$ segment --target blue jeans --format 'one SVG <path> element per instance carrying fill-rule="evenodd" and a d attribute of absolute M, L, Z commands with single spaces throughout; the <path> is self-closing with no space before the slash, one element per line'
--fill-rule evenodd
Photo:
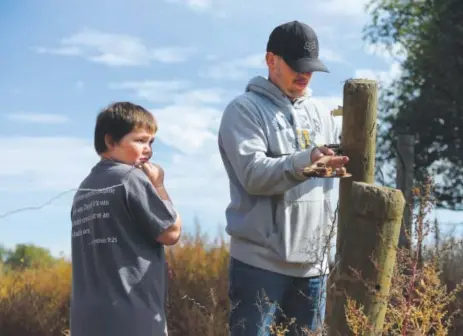
<path fill-rule="evenodd" d="M 257 268 L 231 258 L 229 270 L 229 295 L 230 301 L 229 326 L 230 336 L 265 336 L 270 335 L 270 325 L 289 325 L 289 332 L 284 335 L 303 335 L 303 329 L 313 331 L 322 326 L 324 320 L 326 300 L 326 276 L 307 278 L 292 277 Z M 291 324 L 291 319 L 295 321 Z"/>

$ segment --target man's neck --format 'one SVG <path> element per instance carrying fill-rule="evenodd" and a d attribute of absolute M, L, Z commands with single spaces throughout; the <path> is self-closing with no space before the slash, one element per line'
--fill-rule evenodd
<path fill-rule="evenodd" d="M 272 80 L 270 76 L 268 76 L 267 79 L 281 91 L 288 99 L 293 105 L 296 100 L 296 98 L 294 98 L 285 93 L 281 88 L 276 82 Z"/>

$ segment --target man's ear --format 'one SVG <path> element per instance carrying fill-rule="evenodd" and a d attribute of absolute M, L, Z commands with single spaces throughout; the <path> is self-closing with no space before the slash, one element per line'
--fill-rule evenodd
<path fill-rule="evenodd" d="M 272 53 L 268 52 L 266 52 L 265 57 L 266 63 L 269 68 L 273 66 L 274 66 L 274 58 Z"/>
<path fill-rule="evenodd" d="M 265 59 L 266 59 L 266 63 L 269 69 L 274 69 L 276 65 L 276 57 L 273 53 L 269 52 L 266 52 Z"/>

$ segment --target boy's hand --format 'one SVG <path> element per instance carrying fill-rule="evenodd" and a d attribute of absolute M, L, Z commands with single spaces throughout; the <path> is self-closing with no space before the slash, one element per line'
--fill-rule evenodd
<path fill-rule="evenodd" d="M 150 163 L 151 162 L 146 162 L 142 164 L 142 169 L 148 177 L 153 185 L 154 187 L 158 187 L 163 186 L 164 182 L 164 172 L 163 168 L 156 164 Z"/>

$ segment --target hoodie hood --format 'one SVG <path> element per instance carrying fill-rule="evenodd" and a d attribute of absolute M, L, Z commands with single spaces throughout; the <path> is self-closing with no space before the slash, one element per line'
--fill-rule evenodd
<path fill-rule="evenodd" d="M 246 87 L 245 91 L 248 92 L 250 91 L 268 98 L 276 105 L 283 108 L 284 107 L 292 106 L 297 108 L 298 106 L 302 104 L 311 97 L 312 92 L 310 88 L 307 88 L 303 96 L 298 98 L 293 102 L 273 83 L 268 79 L 264 77 L 260 76 L 256 76 L 249 81 Z"/>

